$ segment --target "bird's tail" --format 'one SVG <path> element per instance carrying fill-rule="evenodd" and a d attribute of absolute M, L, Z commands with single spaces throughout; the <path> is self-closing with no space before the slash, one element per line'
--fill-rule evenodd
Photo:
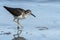
<path fill-rule="evenodd" d="M 4 6 L 3 7 L 12 14 L 14 10 L 10 7 Z M 14 15 L 14 14 L 13 13 L 13 15 Z"/>
<path fill-rule="evenodd" d="M 2 7 L 6 8 L 8 7 L 4 6 Z"/>
<path fill-rule="evenodd" d="M 5 9 L 9 10 L 9 7 L 5 6 L 3 6 Z"/>
<path fill-rule="evenodd" d="M 5 6 L 2 6 L 13 15 L 16 16 L 18 16 L 18 13 L 17 15 L 18 11 L 14 8 Z"/>

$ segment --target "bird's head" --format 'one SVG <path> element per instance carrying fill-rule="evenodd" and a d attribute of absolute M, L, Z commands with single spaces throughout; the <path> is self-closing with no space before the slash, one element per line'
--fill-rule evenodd
<path fill-rule="evenodd" d="M 27 13 L 25 14 L 32 15 L 33 17 L 37 17 L 33 14 L 32 14 L 31 10 L 27 9 L 29 10 L 24 11 Z"/>

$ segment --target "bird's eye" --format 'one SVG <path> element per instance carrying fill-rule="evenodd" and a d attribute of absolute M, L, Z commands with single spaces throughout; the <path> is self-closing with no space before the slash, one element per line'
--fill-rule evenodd
<path fill-rule="evenodd" d="M 26 12 L 29 13 L 31 12 Z"/>

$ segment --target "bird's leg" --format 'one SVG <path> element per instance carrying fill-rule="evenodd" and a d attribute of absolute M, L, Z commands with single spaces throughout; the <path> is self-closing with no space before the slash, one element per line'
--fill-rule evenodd
<path fill-rule="evenodd" d="M 17 19 L 17 23 L 18 25 L 17 30 L 18 28 L 17 34 L 19 38 L 19 34 L 23 33 L 22 32 L 22 27 L 20 23 L 19 24 L 19 19 Z"/>
<path fill-rule="evenodd" d="M 17 34 L 14 35 L 19 37 L 22 32 L 22 27 L 20 23 L 19 22 L 19 18 L 18 20 L 15 16 L 13 21 L 16 22 L 18 27 L 17 28 L 18 32 L 17 30 Z"/>
<path fill-rule="evenodd" d="M 22 28 L 21 24 L 19 22 L 19 18 L 14 17 L 13 21 L 16 22 L 19 27 Z"/>
<path fill-rule="evenodd" d="M 19 29 L 19 25 L 17 28 L 18 29 L 17 34 L 19 38 L 20 34 L 21 36 L 22 30 Z"/>
<path fill-rule="evenodd" d="M 13 21 L 16 22 L 16 19 L 18 18 L 14 17 Z"/>
<path fill-rule="evenodd" d="M 17 19 L 17 23 L 20 29 L 22 28 L 22 26 L 19 22 L 19 19 Z"/>

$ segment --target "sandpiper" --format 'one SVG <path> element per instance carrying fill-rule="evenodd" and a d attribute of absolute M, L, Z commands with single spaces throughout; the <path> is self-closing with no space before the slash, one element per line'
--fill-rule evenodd
<path fill-rule="evenodd" d="M 15 21 L 21 29 L 21 23 L 20 25 L 19 20 L 27 18 L 30 14 L 31 15 L 35 17 L 37 17 L 33 14 L 32 14 L 31 10 L 27 9 L 29 10 L 25 10 L 21 8 L 15 8 L 4 6 L 3 7 L 7 10 L 13 15 L 14 19 L 13 21 Z"/>

